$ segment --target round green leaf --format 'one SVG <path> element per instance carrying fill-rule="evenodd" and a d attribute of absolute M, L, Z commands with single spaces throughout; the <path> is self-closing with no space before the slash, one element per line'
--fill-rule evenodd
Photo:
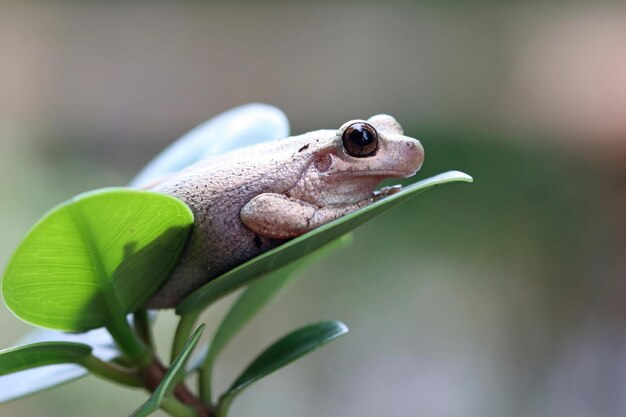
<path fill-rule="evenodd" d="M 225 295 L 247 284 L 252 280 L 290 263 L 348 233 L 353 229 L 393 207 L 426 190 L 439 185 L 455 182 L 472 182 L 472 176 L 456 171 L 450 171 L 418 182 L 403 188 L 400 192 L 375 202 L 355 212 L 342 217 L 294 239 L 243 264 L 229 271 L 204 285 L 193 292 L 180 303 L 176 310 L 177 314 L 182 315 L 200 311 L 211 303 Z"/>
<path fill-rule="evenodd" d="M 52 210 L 34 226 L 17 248 L 4 272 L 2 290 L 5 303 L 18 317 L 34 325 L 66 331 L 83 331 L 107 325 L 113 316 L 122 317 L 142 305 L 163 284 L 173 269 L 187 240 L 194 219 L 190 209 L 181 201 L 173 197 L 152 192 L 127 189 L 106 189 L 80 195 Z"/>

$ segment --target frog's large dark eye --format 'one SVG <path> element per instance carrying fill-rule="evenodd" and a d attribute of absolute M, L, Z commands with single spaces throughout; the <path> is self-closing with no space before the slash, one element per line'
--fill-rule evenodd
<path fill-rule="evenodd" d="M 372 125 L 364 122 L 355 122 L 347 127 L 344 131 L 342 137 L 343 146 L 347 154 L 356 157 L 366 157 L 375 153 L 378 147 L 378 133 Z"/>

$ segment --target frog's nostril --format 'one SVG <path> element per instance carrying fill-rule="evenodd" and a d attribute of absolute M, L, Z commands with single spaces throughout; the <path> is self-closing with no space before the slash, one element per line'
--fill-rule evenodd
<path fill-rule="evenodd" d="M 412 141 L 408 143 L 409 150 L 413 154 L 413 158 L 416 165 L 416 170 L 420 169 L 423 163 L 424 159 L 424 150 L 420 143 L 417 141 Z"/>

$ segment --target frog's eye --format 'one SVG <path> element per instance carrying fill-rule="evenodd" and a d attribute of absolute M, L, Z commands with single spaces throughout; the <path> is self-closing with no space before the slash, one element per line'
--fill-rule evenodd
<path fill-rule="evenodd" d="M 356 122 L 346 127 L 344 131 L 342 137 L 343 146 L 347 154 L 354 157 L 365 157 L 370 156 L 375 153 L 378 147 L 378 133 L 372 125 L 364 122 Z"/>

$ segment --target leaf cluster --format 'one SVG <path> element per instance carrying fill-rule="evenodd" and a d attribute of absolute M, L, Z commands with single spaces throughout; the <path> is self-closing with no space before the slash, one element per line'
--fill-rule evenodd
<path fill-rule="evenodd" d="M 243 327 L 305 268 L 323 257 L 350 244 L 350 231 L 376 216 L 434 186 L 459 181 L 471 181 L 470 177 L 459 172 L 449 172 L 416 183 L 393 195 L 288 242 L 237 267 L 199 288 L 178 305 L 179 324 L 172 339 L 172 358 L 167 363 L 162 359 L 152 341 L 152 320 L 143 305 L 167 279 L 176 265 L 193 226 L 193 215 L 185 204 L 171 196 L 125 188 L 105 189 L 80 195 L 50 211 L 29 232 L 15 251 L 3 274 L 2 293 L 6 304 L 16 316 L 36 326 L 66 332 L 82 333 L 68 338 L 61 333 L 50 333 L 45 339 L 0 351 L 0 403 L 31 394 L 89 373 L 125 386 L 145 389 L 150 392 L 150 399 L 130 415 L 146 416 L 160 408 L 174 416 L 226 416 L 231 405 L 241 392 L 266 376 L 346 333 L 348 328 L 337 320 L 311 324 L 290 332 L 266 348 L 244 369 L 225 392 L 215 395 L 212 388 L 213 368 L 220 355 Z M 199 343 L 205 324 L 197 324 L 200 314 L 226 295 L 240 288 L 245 288 L 204 346 Z M 186 384 L 192 377 L 198 380 L 198 389 L 195 393 Z M 200 359 L 190 361 L 195 348 Z M 67 365 L 51 371 L 48 365 Z M 107 355 L 99 354 L 106 347 Z"/>

